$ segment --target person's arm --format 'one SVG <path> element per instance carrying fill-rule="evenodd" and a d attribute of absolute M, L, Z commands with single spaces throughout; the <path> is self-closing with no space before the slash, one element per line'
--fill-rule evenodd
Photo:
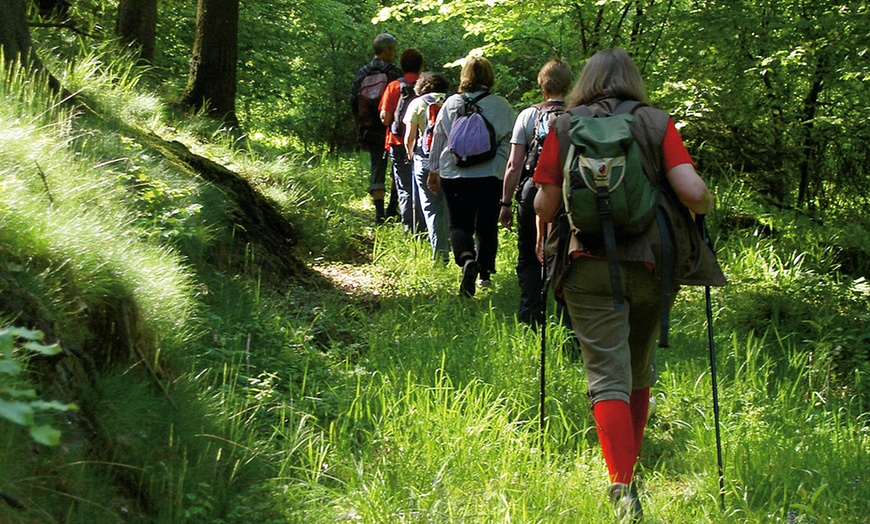
<path fill-rule="evenodd" d="M 385 110 L 380 110 L 380 119 L 383 124 L 388 128 L 392 123 L 394 118 L 393 113 Z"/>
<path fill-rule="evenodd" d="M 379 116 L 382 123 L 389 128 L 392 123 L 400 94 L 398 90 L 399 85 L 399 81 L 394 81 L 387 84 L 379 104 Z"/>
<path fill-rule="evenodd" d="M 550 225 L 542 220 L 540 216 L 536 216 L 536 252 L 539 262 L 544 263 L 544 242 L 549 233 Z"/>
<path fill-rule="evenodd" d="M 714 204 L 714 197 L 703 180 L 696 172 L 692 163 L 683 163 L 675 166 L 668 170 L 666 174 L 668 181 L 682 204 L 695 214 L 704 215 L 708 214 L 713 210 Z"/>
<path fill-rule="evenodd" d="M 672 119 L 669 119 L 662 147 L 663 155 L 663 164 L 666 171 L 666 177 L 670 185 L 675 192 L 682 204 L 695 214 L 707 214 L 712 211 L 714 204 L 714 198 L 703 179 L 696 172 L 693 161 L 683 142 L 681 137 Z"/>
<path fill-rule="evenodd" d="M 526 146 L 521 144 L 511 144 L 511 148 L 506 167 L 503 185 L 501 202 L 510 203 L 516 191 L 522 172 L 524 159 L 526 152 Z M 502 225 L 509 229 L 512 227 L 513 219 L 512 208 L 509 206 L 501 206 L 500 215 L 499 219 Z"/>
<path fill-rule="evenodd" d="M 562 205 L 562 189 L 560 185 L 546 184 L 537 184 L 538 188 L 534 204 L 536 213 L 544 223 L 550 223 Z"/>
<path fill-rule="evenodd" d="M 543 223 L 550 223 L 562 206 L 562 185 L 563 179 L 559 141 L 555 130 L 552 126 L 545 141 L 533 176 L 533 180 L 538 188 L 534 204 L 535 210 Z"/>
<path fill-rule="evenodd" d="M 408 158 L 414 158 L 414 151 L 417 139 L 418 124 L 413 119 L 406 120 L 404 142 Z"/>
<path fill-rule="evenodd" d="M 450 111 L 451 98 L 448 98 L 443 105 L 436 118 L 435 126 L 432 135 L 432 141 L 429 159 L 430 181 L 432 180 L 432 172 L 437 177 L 441 170 L 440 161 L 441 152 L 447 145 L 447 138 L 449 133 L 448 126 L 452 125 L 452 120 L 447 116 Z M 429 186 L 432 189 L 431 183 Z"/>

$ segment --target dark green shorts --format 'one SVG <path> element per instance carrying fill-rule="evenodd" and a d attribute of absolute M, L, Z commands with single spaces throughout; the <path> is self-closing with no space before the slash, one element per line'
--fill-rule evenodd
<path fill-rule="evenodd" d="M 573 260 L 564 280 L 563 292 L 574 330 L 581 343 L 583 360 L 588 379 L 588 392 L 594 403 L 602 400 L 619 399 L 628 402 L 632 390 L 650 387 L 655 346 L 660 330 L 661 284 L 645 264 L 636 262 L 620 262 L 620 271 L 626 308 L 621 311 L 615 311 L 607 261 L 599 258 L 581 257 Z"/>

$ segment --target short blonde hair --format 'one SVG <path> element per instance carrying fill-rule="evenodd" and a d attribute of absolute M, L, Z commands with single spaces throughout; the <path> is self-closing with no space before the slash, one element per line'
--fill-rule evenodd
<path fill-rule="evenodd" d="M 570 66 L 568 63 L 558 59 L 554 59 L 545 64 L 541 69 L 537 77 L 537 81 L 541 88 L 548 94 L 552 96 L 558 95 L 565 96 L 569 91 L 571 87 L 572 77 Z"/>
<path fill-rule="evenodd" d="M 646 93 L 644 85 L 638 70 L 625 50 L 618 48 L 597 51 L 586 63 L 576 83 L 570 96 L 569 106 L 573 107 L 589 103 L 598 98 L 605 97 L 646 101 Z"/>
<path fill-rule="evenodd" d="M 494 70 L 490 61 L 483 57 L 477 56 L 473 56 L 468 58 L 460 73 L 460 77 L 459 92 L 472 92 L 480 90 L 491 90 L 494 85 Z"/>

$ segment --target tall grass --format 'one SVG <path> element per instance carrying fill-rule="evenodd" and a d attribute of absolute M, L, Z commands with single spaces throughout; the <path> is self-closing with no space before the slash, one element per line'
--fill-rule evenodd
<path fill-rule="evenodd" d="M 433 263 L 427 241 L 407 236 L 399 226 L 372 227 L 373 210 L 366 194 L 367 168 L 362 154 L 339 159 L 252 153 L 197 118 L 187 128 L 137 85 L 141 71 L 97 53 L 71 63 L 65 80 L 99 116 L 65 113 L 51 96 L 14 75 L 6 75 L 0 119 L 0 267 L 49 309 L 62 337 L 89 349 L 97 338 L 87 322 L 95 312 L 126 306 L 152 339 L 155 355 L 107 369 L 79 401 L 91 428 L 70 420 L 61 448 L 34 453 L 14 428 L 0 427 L 0 490 L 29 504 L 26 513 L 0 506 L 2 522 L 112 522 L 128 518 L 154 522 L 481 522 L 608 522 L 607 473 L 599 450 L 581 365 L 571 350 L 569 333 L 552 320 L 547 328 L 547 427 L 538 427 L 541 336 L 516 321 L 516 236 L 502 230 L 494 285 L 469 300 L 458 297 L 458 267 Z M 649 426 L 638 469 L 643 503 L 649 522 L 865 522 L 870 510 L 867 399 L 867 284 L 842 268 L 846 249 L 854 249 L 866 231 L 853 221 L 840 235 L 798 215 L 768 211 L 723 174 L 719 214 L 710 218 L 730 285 L 712 293 L 721 406 L 726 508 L 720 511 L 704 298 L 700 289 L 684 289 L 673 311 L 671 348 L 657 352 L 656 412 Z M 181 141 L 242 173 L 298 225 L 303 241 L 294 253 L 325 272 L 361 277 L 344 288 L 323 287 L 314 276 L 268 288 L 258 274 L 255 252 L 233 253 L 224 238 L 225 207 L 218 192 L 153 156 L 141 139 L 145 129 Z M 761 218 L 758 229 L 725 228 L 727 217 L 744 212 Z M 247 267 L 228 273 L 221 257 L 244 258 Z M 145 369 L 159 354 L 166 357 L 166 369 Z"/>
<path fill-rule="evenodd" d="M 559 348 L 566 334 L 554 324 L 550 324 L 548 425 L 542 438 L 537 422 L 539 337 L 513 319 L 517 293 L 512 267 L 515 237 L 503 231 L 495 285 L 467 301 L 456 296 L 459 269 L 431 264 L 425 245 L 415 244 L 396 227 L 376 230 L 371 272 L 384 278 L 379 310 L 368 314 L 367 348 L 345 365 L 357 384 L 342 404 L 346 408 L 328 421 L 304 420 L 305 431 L 296 431 L 296 455 L 286 463 L 297 479 L 287 494 L 316 504 L 286 503 L 284 516 L 292 522 L 591 522 L 607 520 L 610 511 L 603 492 L 608 482 L 589 410 L 582 368 Z M 746 231 L 736 232 L 719 251 L 732 285 L 712 293 L 725 466 L 726 508 L 719 510 L 716 451 L 703 294 L 697 289 L 685 289 L 673 313 L 672 347 L 658 354 L 659 380 L 653 391 L 658 409 L 650 424 L 638 471 L 645 509 L 651 522 L 863 522 L 867 513 L 868 421 L 857 391 L 849 398 L 832 395 L 833 374 L 827 383 L 819 382 L 821 353 L 812 350 L 829 334 L 812 325 L 831 325 L 860 341 L 849 325 L 852 314 L 866 315 L 866 305 L 852 300 L 851 283 L 837 279 L 829 247 L 790 251 L 808 238 L 806 232 L 779 226 L 786 240 L 774 243 Z"/>

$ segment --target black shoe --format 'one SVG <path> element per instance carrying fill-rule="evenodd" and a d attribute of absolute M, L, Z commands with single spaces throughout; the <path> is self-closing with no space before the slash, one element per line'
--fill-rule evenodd
<path fill-rule="evenodd" d="M 614 483 L 610 486 L 609 493 L 609 498 L 614 507 L 617 521 L 621 523 L 626 522 L 635 523 L 640 522 L 643 518 L 643 513 L 636 489 L 635 484 Z"/>
<path fill-rule="evenodd" d="M 473 297 L 476 291 L 475 286 L 478 273 L 478 266 L 476 260 L 469 258 L 465 260 L 462 271 L 462 277 L 460 285 L 460 296 Z"/>

